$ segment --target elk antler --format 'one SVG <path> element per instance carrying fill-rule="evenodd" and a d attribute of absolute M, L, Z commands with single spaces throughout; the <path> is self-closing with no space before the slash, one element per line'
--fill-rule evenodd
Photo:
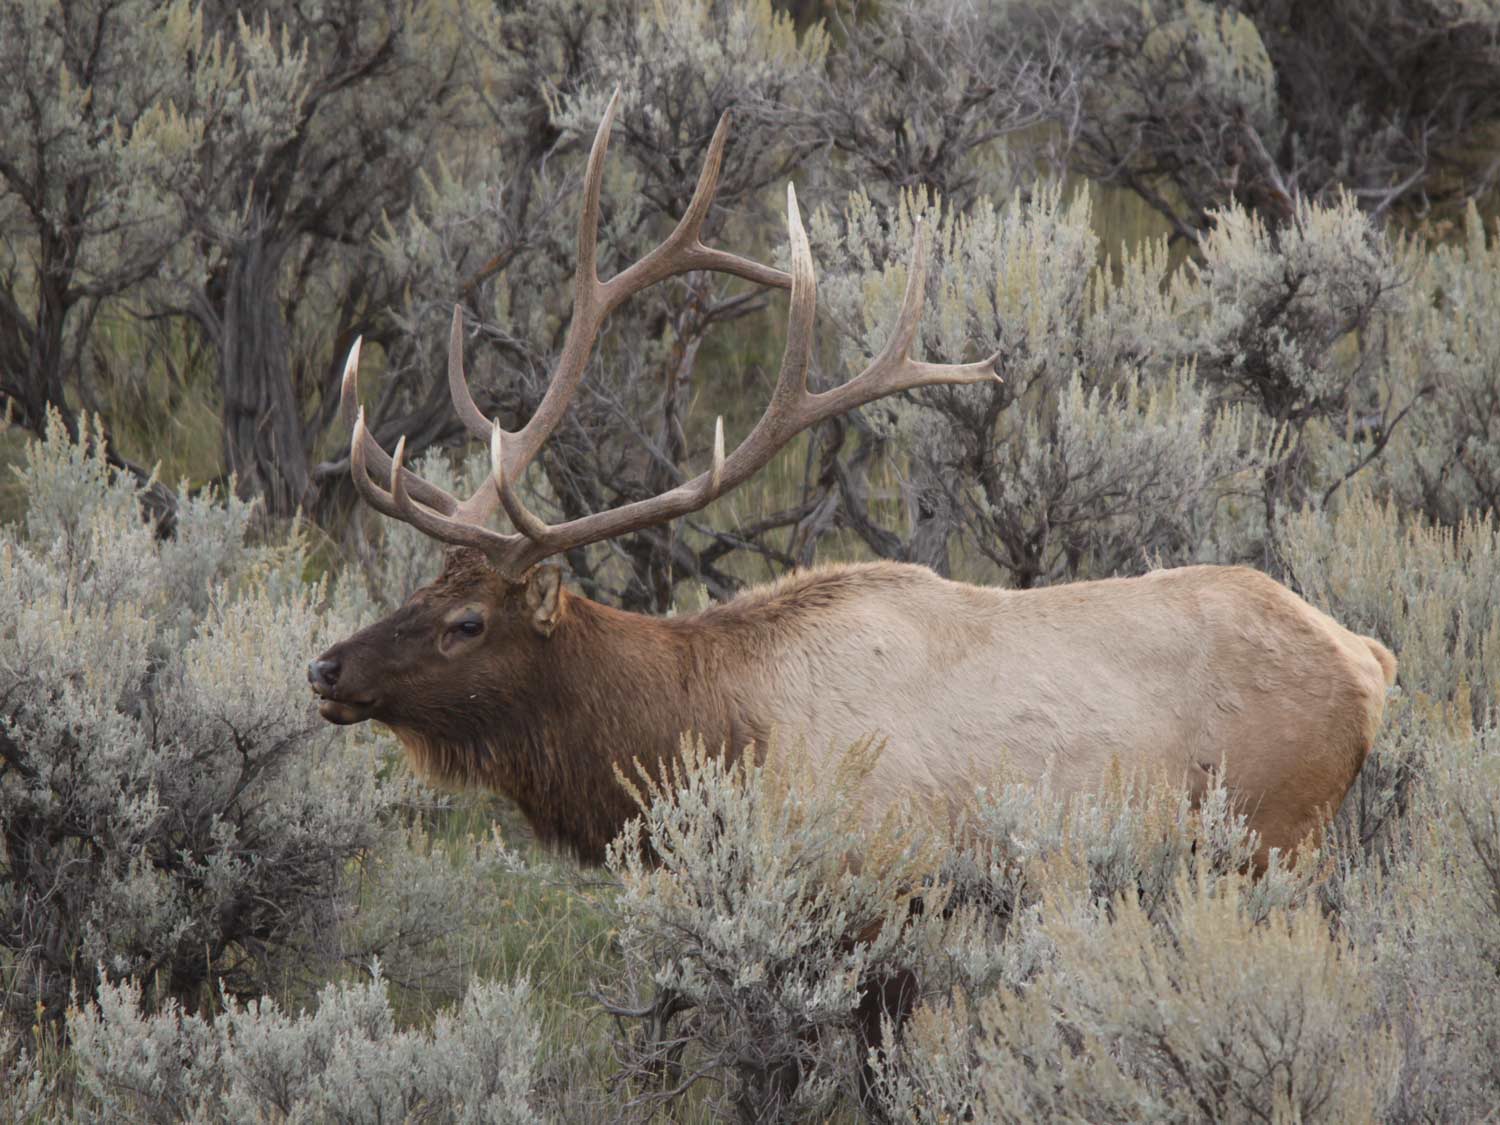
<path fill-rule="evenodd" d="M 999 378 L 994 369 L 998 355 L 970 365 L 927 364 L 910 358 L 923 307 L 928 241 L 925 226 L 919 225 L 910 260 L 906 290 L 895 328 L 881 353 L 851 381 L 821 394 L 807 389 L 816 305 L 816 278 L 793 187 L 788 186 L 787 203 L 792 275 L 702 244 L 699 237 L 715 191 L 727 132 L 728 114 L 720 119 L 688 210 L 665 242 L 607 282 L 598 281 L 595 258 L 601 180 L 608 135 L 619 97 L 617 90 L 599 127 L 589 156 L 579 234 L 572 318 L 560 358 L 539 407 L 521 430 L 510 433 L 480 412 L 470 395 L 462 364 L 462 312 L 456 306 L 450 336 L 448 375 L 455 410 L 471 434 L 490 443 L 491 475 L 471 497 L 461 501 L 403 468 L 405 437 L 390 458 L 366 429 L 356 387 L 360 341 L 351 348 L 342 385 L 342 409 L 352 426 L 351 472 L 358 491 L 377 511 L 408 523 L 441 542 L 478 548 L 503 575 L 518 577 L 548 556 L 665 522 L 699 509 L 753 475 L 793 436 L 818 422 L 890 394 L 923 386 L 967 384 Z M 671 276 L 699 269 L 728 273 L 766 285 L 791 286 L 789 324 L 782 365 L 767 410 L 741 444 L 726 458 L 722 417 L 717 420 L 711 468 L 686 483 L 659 495 L 551 526 L 527 509 L 514 486 L 572 402 L 602 322 L 625 298 Z M 503 534 L 485 526 L 499 502 L 517 531 Z M 370 477 L 371 466 L 389 482 L 384 488 Z"/>

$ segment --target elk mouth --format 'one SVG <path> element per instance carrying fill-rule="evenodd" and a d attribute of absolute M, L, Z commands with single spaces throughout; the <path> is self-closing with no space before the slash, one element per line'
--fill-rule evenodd
<path fill-rule="evenodd" d="M 331 699 L 321 699 L 318 705 L 319 713 L 325 720 L 338 725 L 350 725 L 364 721 L 370 717 L 374 707 L 373 701 L 346 701 Z"/>
<path fill-rule="evenodd" d="M 318 690 L 315 686 L 314 693 L 318 698 L 318 710 L 321 717 L 326 721 L 339 725 L 350 725 L 367 720 L 373 712 L 376 704 L 376 699 L 339 698 Z"/>

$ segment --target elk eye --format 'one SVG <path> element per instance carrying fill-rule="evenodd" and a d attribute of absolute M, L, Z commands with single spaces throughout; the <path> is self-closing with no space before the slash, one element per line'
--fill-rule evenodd
<path fill-rule="evenodd" d="M 468 637 L 476 637 L 483 632 L 484 624 L 482 620 L 475 618 L 469 618 L 459 622 L 453 627 L 461 634 Z"/>

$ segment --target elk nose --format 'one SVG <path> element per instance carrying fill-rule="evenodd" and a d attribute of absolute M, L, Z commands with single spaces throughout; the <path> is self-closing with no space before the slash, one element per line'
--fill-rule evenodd
<path fill-rule="evenodd" d="M 336 660 L 319 658 L 309 662 L 307 674 L 310 685 L 330 688 L 336 686 L 340 670 L 340 663 Z"/>

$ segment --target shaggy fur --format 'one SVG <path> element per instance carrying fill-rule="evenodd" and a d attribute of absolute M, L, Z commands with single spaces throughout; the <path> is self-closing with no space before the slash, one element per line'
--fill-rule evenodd
<path fill-rule="evenodd" d="M 614 775 L 674 754 L 685 730 L 738 752 L 777 736 L 826 755 L 874 733 L 888 743 L 866 787 L 872 815 L 899 798 L 955 811 L 983 784 L 1048 777 L 1060 794 L 1099 786 L 1115 764 L 1139 775 L 1163 775 L 1197 793 L 1221 767 L 1267 848 L 1294 848 L 1341 802 L 1371 745 L 1395 671 L 1394 657 L 1376 640 L 1351 633 L 1273 580 L 1245 568 L 1197 567 L 1028 591 L 981 588 L 943 580 L 924 568 L 888 563 L 827 567 L 799 573 L 696 615 L 662 619 L 623 613 L 566 592 L 539 569 L 519 585 L 503 582 L 474 551 L 452 551 L 442 576 L 401 610 L 324 654 L 339 670 L 336 684 L 318 686 L 326 716 L 338 722 L 374 718 L 393 727 L 420 773 L 442 784 L 487 787 L 513 798 L 541 836 L 594 863 L 635 809 Z M 453 640 L 451 622 L 457 612 L 484 616 L 483 636 Z"/>

